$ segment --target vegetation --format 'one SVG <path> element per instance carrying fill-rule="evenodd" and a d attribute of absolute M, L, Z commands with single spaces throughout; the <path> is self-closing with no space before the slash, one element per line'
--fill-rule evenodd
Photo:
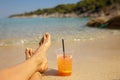
<path fill-rule="evenodd" d="M 79 15 L 80 14 L 87 12 L 91 12 L 92 13 L 101 11 L 103 8 L 105 12 L 105 7 L 108 6 L 115 4 L 120 4 L 120 0 L 81 0 L 75 4 L 61 4 L 57 6 L 56 6 L 53 8 L 39 9 L 35 11 L 27 12 L 22 14 L 18 14 L 12 15 L 9 17 L 20 16 L 26 16 L 37 15 L 46 14 L 49 15 L 47 14 L 58 13 L 65 14 L 70 13 L 74 13 Z"/>

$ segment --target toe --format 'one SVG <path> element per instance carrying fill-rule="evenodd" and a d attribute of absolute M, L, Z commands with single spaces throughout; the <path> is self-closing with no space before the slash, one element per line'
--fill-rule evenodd
<path fill-rule="evenodd" d="M 29 53 L 31 57 L 33 54 L 33 49 L 30 49 Z"/>
<path fill-rule="evenodd" d="M 26 48 L 25 52 L 26 56 L 26 60 L 27 59 L 30 57 L 29 52 L 29 48 Z"/>

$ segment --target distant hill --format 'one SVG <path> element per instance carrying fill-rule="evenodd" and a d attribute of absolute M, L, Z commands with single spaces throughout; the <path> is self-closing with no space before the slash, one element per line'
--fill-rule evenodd
<path fill-rule="evenodd" d="M 61 4 L 52 8 L 39 9 L 34 11 L 24 13 L 20 14 L 16 14 L 9 16 L 10 18 L 15 17 L 95 17 L 100 16 L 104 14 L 105 15 L 110 15 L 111 13 L 113 14 L 112 10 L 113 11 L 116 10 L 116 11 L 118 10 L 119 12 L 120 8 L 119 10 L 120 5 L 119 7 L 120 3 L 120 0 L 82 0 L 80 1 L 75 4 Z"/>

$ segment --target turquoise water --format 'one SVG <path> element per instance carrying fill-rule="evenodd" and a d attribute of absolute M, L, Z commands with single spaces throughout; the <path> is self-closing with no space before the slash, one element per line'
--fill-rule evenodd
<path fill-rule="evenodd" d="M 58 41 L 62 39 L 60 38 L 65 38 L 66 40 L 75 41 L 85 40 L 90 39 L 90 40 L 93 39 L 97 38 L 102 37 L 106 34 L 119 34 L 119 31 L 115 30 L 106 30 L 94 28 L 90 28 L 86 26 L 86 22 L 87 23 L 89 19 L 87 18 L 1 18 L 0 21 L 0 46 L 11 45 L 25 44 L 34 43 L 38 41 L 41 37 L 43 33 L 48 32 L 52 34 L 53 38 L 52 40 L 54 41 Z"/>

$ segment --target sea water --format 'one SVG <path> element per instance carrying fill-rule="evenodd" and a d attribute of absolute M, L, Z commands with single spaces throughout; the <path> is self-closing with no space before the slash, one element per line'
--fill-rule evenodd
<path fill-rule="evenodd" d="M 96 28 L 91 28 L 87 26 L 86 27 L 86 23 L 91 19 L 87 18 L 1 18 L 0 21 L 0 46 L 14 45 L 27 44 L 33 44 L 39 41 L 40 38 L 42 37 L 43 33 L 47 32 L 51 33 L 52 37 L 52 41 L 55 42 L 55 41 L 59 41 L 63 38 L 70 41 L 78 41 L 91 40 L 99 38 L 102 38 L 106 36 L 104 35 L 111 34 L 115 35 L 120 34 L 120 31 L 118 30 L 112 30 Z"/>

